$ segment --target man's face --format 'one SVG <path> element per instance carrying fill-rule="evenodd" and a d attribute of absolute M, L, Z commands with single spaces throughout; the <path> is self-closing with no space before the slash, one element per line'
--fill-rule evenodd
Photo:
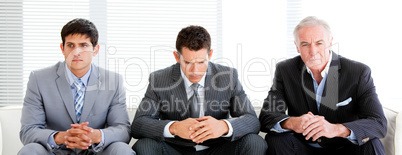
<path fill-rule="evenodd" d="M 317 70 L 322 71 L 324 68 L 329 59 L 329 52 L 330 48 L 332 45 L 332 36 L 330 39 L 328 33 L 326 29 L 322 26 L 320 25 L 316 25 L 318 26 L 310 26 L 302 27 L 297 31 L 298 35 L 298 39 L 294 42 L 297 48 L 298 53 L 300 53 L 302 59 L 306 66 L 312 70 Z"/>
<path fill-rule="evenodd" d="M 99 45 L 96 45 L 95 48 L 93 46 L 91 42 L 89 37 L 86 36 L 88 35 L 77 34 L 71 35 L 71 34 L 65 37 L 65 44 L 61 43 L 60 45 L 63 55 L 64 55 L 67 66 L 71 71 L 73 73 L 77 76 L 81 73 L 85 73 L 90 69 L 90 65 L 92 61 L 92 56 L 96 56 L 98 52 L 99 48 Z"/>
<path fill-rule="evenodd" d="M 182 51 L 180 56 L 177 52 L 174 52 L 175 58 L 178 63 L 180 63 L 181 69 L 190 82 L 194 83 L 198 83 L 206 72 L 208 67 L 208 63 L 212 55 L 213 51 L 212 49 L 209 54 L 208 56 L 208 50 L 204 48 L 201 49 L 197 51 L 192 51 L 185 47 L 184 48 L 183 46 Z"/>

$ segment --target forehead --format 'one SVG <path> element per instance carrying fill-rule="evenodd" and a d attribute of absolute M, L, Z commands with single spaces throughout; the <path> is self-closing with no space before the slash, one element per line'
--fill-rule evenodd
<path fill-rule="evenodd" d="M 307 26 L 301 27 L 298 31 L 298 37 L 300 41 L 304 41 L 319 40 L 327 40 L 329 36 L 328 31 L 321 25 L 317 25 L 313 26 Z"/>
<path fill-rule="evenodd" d="M 208 58 L 208 50 L 205 48 L 203 48 L 199 50 L 195 51 L 196 50 L 191 50 L 187 48 L 183 47 L 181 53 L 182 56 L 185 61 L 202 60 L 204 60 Z"/>
<path fill-rule="evenodd" d="M 66 36 L 65 39 L 66 42 L 70 42 L 74 43 L 75 42 L 84 42 L 91 43 L 90 37 L 89 37 L 85 34 L 70 34 Z"/>

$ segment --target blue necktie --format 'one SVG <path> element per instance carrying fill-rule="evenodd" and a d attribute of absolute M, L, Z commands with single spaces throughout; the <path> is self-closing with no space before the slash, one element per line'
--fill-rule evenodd
<path fill-rule="evenodd" d="M 192 118 L 199 118 L 200 112 L 200 103 L 199 99 L 198 88 L 200 85 L 197 83 L 193 83 L 191 86 L 192 90 L 193 88 L 194 93 L 190 98 L 189 100 L 190 112 Z"/>
<path fill-rule="evenodd" d="M 80 122 L 81 115 L 84 99 L 84 93 L 83 89 L 84 87 L 82 82 L 79 78 L 79 80 L 74 82 L 74 84 L 76 88 L 76 92 L 74 101 L 75 101 L 74 103 L 75 111 L 77 119 L 77 122 Z"/>

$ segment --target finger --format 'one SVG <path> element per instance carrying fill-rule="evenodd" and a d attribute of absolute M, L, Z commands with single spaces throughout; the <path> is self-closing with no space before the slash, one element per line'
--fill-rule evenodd
<path fill-rule="evenodd" d="M 319 138 L 323 136 L 324 133 L 325 132 L 321 131 L 317 133 L 312 137 L 313 139 L 311 140 L 315 141 Z"/>
<path fill-rule="evenodd" d="M 82 134 L 80 135 L 81 141 L 82 141 L 89 144 L 92 144 L 92 139 L 87 135 Z"/>
<path fill-rule="evenodd" d="M 306 137 L 306 141 L 307 140 L 314 136 L 323 129 L 322 128 L 321 126 L 317 126 L 309 132 Z"/>
<path fill-rule="evenodd" d="M 195 119 L 200 122 L 203 121 L 207 120 L 211 118 L 211 116 L 205 116 Z"/>
<path fill-rule="evenodd" d="M 302 136 L 305 136 L 311 132 L 313 130 L 319 126 L 317 122 L 311 122 L 305 129 L 303 126 L 304 130 L 302 134 L 304 135 Z"/>
<path fill-rule="evenodd" d="M 67 133 L 74 136 L 81 134 L 87 134 L 87 131 L 80 129 L 75 128 L 67 130 Z"/>
<path fill-rule="evenodd" d="M 205 126 L 205 122 L 198 122 L 194 124 L 189 127 L 189 130 L 192 131 L 196 131 L 200 129 Z"/>
<path fill-rule="evenodd" d="M 203 142 L 213 138 L 215 138 L 211 135 L 213 134 L 207 134 L 207 135 L 200 139 L 199 139 L 197 143 L 203 143 Z"/>
<path fill-rule="evenodd" d="M 308 114 L 312 116 L 316 116 L 311 112 L 309 110 Z"/>
<path fill-rule="evenodd" d="M 302 127 L 304 130 L 310 126 L 312 124 L 320 120 L 318 118 L 314 116 L 314 117 L 310 119 L 306 122 L 304 123 Z"/>
<path fill-rule="evenodd" d="M 201 128 L 195 132 L 192 134 L 191 134 L 190 138 L 193 139 L 197 137 L 201 134 L 205 132 L 206 131 L 208 130 L 205 128 Z"/>
<path fill-rule="evenodd" d="M 205 136 L 206 138 L 209 134 L 210 136 L 210 132 L 211 131 L 207 130 L 206 131 L 200 134 L 196 137 L 192 139 L 194 141 L 192 142 L 200 143 L 202 140 L 203 138 L 205 141 Z"/>
<path fill-rule="evenodd" d="M 88 133 L 88 134 L 93 132 L 93 128 L 87 126 L 83 126 L 80 128 Z"/>

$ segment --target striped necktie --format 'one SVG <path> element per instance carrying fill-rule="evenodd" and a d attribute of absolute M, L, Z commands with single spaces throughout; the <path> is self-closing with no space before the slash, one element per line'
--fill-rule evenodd
<path fill-rule="evenodd" d="M 190 98 L 188 104 L 189 102 L 190 109 L 190 113 L 192 118 L 199 118 L 200 112 L 200 101 L 198 91 L 198 87 L 201 86 L 197 83 L 193 83 L 191 86 L 192 90 L 193 88 L 194 93 Z"/>
<path fill-rule="evenodd" d="M 80 122 L 81 115 L 84 99 L 84 91 L 83 89 L 84 87 L 82 82 L 79 78 L 79 80 L 74 82 L 74 84 L 76 88 L 76 92 L 74 101 L 75 101 L 74 103 L 75 111 L 77 119 L 77 122 Z"/>

